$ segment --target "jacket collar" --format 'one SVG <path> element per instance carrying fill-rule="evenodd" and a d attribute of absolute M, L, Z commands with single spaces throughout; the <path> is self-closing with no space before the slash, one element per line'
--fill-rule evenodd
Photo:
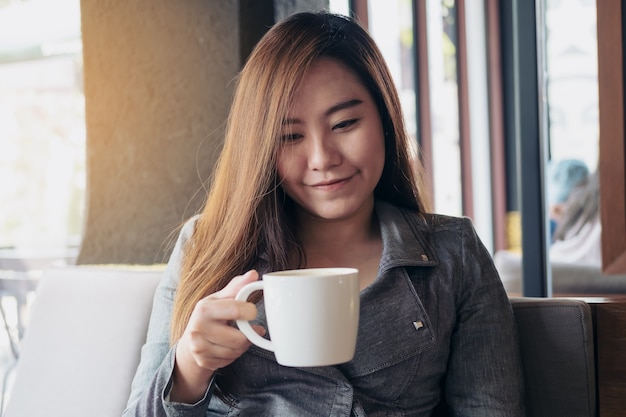
<path fill-rule="evenodd" d="M 406 266 L 437 266 L 439 262 L 435 256 L 429 241 L 428 225 L 425 218 L 418 213 L 399 208 L 389 203 L 377 200 L 375 206 L 375 210 L 378 217 L 383 245 L 383 253 L 381 259 L 379 274 L 393 267 Z"/>

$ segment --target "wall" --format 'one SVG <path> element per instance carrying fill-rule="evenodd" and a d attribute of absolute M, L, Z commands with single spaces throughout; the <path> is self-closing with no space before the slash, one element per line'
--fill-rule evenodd
<path fill-rule="evenodd" d="M 85 229 L 77 264 L 133 263 L 148 264 L 166 261 L 181 223 L 200 209 L 205 195 L 204 185 L 209 177 L 222 143 L 223 128 L 234 87 L 232 81 L 253 44 L 273 22 L 274 15 L 283 16 L 296 11 L 323 7 L 326 2 L 312 1 L 230 0 L 188 0 L 181 2 L 166 0 L 81 0 L 87 134 L 87 200 Z"/>

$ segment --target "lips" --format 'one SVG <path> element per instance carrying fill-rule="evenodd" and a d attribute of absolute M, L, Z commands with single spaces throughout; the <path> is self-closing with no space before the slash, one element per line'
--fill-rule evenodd
<path fill-rule="evenodd" d="M 322 190 L 331 191 L 335 190 L 340 188 L 352 179 L 353 175 L 348 177 L 326 180 L 315 183 L 310 186 L 314 188 Z"/>
<path fill-rule="evenodd" d="M 316 183 L 311 186 L 316 187 L 321 187 L 333 185 L 342 182 L 347 181 L 347 178 L 343 178 L 345 179 L 339 179 L 324 181 L 317 183 Z"/>

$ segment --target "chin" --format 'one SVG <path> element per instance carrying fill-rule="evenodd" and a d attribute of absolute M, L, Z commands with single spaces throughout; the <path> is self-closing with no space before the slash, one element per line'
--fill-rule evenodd
<path fill-rule="evenodd" d="M 364 208 L 363 204 L 340 202 L 341 203 L 330 203 L 307 209 L 307 212 L 314 217 L 328 221 L 339 221 L 346 220 L 358 214 Z"/>

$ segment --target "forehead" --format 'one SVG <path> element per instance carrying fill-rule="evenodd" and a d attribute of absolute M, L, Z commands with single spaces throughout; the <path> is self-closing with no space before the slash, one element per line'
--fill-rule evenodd
<path fill-rule="evenodd" d="M 332 105 L 339 101 L 355 98 L 363 100 L 371 99 L 369 92 L 360 78 L 352 69 L 339 60 L 331 58 L 323 57 L 314 62 L 303 77 L 292 98 L 292 111 L 307 110 L 311 110 L 314 105 Z"/>

